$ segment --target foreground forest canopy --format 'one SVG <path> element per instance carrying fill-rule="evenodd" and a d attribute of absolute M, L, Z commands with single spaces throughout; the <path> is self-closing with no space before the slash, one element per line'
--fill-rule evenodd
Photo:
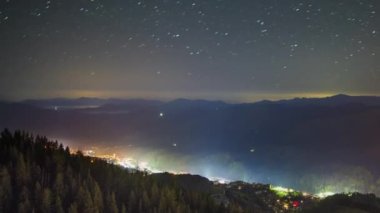
<path fill-rule="evenodd" d="M 0 143 L 0 212 L 142 212 L 288 212 L 380 212 L 380 200 L 373 195 L 362 195 L 357 193 L 348 195 L 336 195 L 323 200 L 315 199 L 311 197 L 303 197 L 298 194 L 282 196 L 273 192 L 264 184 L 249 184 L 240 182 L 218 185 L 200 176 L 185 175 L 181 176 L 166 173 L 162 174 L 149 174 L 142 171 L 130 170 L 116 165 L 110 164 L 103 160 L 84 156 L 80 151 L 73 155 L 68 148 L 57 142 L 50 141 L 45 137 L 35 136 L 19 131 L 12 133 L 5 129 L 1 134 Z M 300 206 L 299 201 L 306 204 Z"/>

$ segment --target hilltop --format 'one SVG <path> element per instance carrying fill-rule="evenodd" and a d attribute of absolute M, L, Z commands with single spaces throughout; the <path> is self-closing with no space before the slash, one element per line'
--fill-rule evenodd
<path fill-rule="evenodd" d="M 110 164 L 101 159 L 84 156 L 81 152 L 71 153 L 69 147 L 65 148 L 56 141 L 50 141 L 46 137 L 36 136 L 17 131 L 13 133 L 6 130 L 1 133 L 0 144 L 0 211 L 5 212 L 16 211 L 21 212 L 28 212 L 32 210 L 36 212 L 254 212 L 268 212 L 315 211 L 332 207 L 356 210 L 360 209 L 364 212 L 374 212 L 380 210 L 380 200 L 373 195 L 365 195 L 355 194 L 332 197 L 321 201 L 314 196 L 294 191 L 288 191 L 274 188 L 265 184 L 251 184 L 238 181 L 225 184 L 219 184 L 201 176 L 184 174 L 178 175 L 167 173 L 151 174 L 141 171 L 127 169 L 117 165 Z"/>

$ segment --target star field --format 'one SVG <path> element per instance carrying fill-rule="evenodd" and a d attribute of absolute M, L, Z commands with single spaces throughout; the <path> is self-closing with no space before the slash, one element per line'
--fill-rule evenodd
<path fill-rule="evenodd" d="M 176 98 L 181 97 L 194 97 L 198 98 L 248 100 L 276 94 L 280 97 L 293 94 L 349 93 L 358 94 L 380 94 L 380 63 L 378 59 L 380 23 L 378 16 L 378 6 L 376 0 L 302 0 L 236 0 L 190 1 L 152 0 L 148 1 L 126 0 L 101 1 L 97 0 L 71 0 L 27 1 L 6 0 L 0 2 L 0 65 L 1 69 L 0 89 L 2 98 L 14 99 L 30 97 L 77 96 L 138 97 Z"/>

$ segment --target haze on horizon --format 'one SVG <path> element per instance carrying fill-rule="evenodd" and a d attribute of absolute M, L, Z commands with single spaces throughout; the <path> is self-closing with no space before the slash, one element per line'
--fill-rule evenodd
<path fill-rule="evenodd" d="M 273 101 L 282 100 L 288 100 L 296 98 L 326 98 L 341 94 L 352 96 L 380 96 L 376 93 L 371 94 L 365 93 L 344 93 L 332 92 L 310 93 L 284 93 L 280 92 L 276 93 L 258 92 L 225 93 L 221 92 L 201 93 L 196 93 L 188 94 L 185 92 L 141 92 L 119 91 L 62 91 L 58 92 L 44 91 L 36 94 L 26 92 L 25 94 L 13 97 L 7 96 L 9 95 L 0 96 L 0 101 L 17 102 L 31 100 L 67 99 L 93 98 L 104 99 L 110 99 L 131 100 L 136 99 L 147 100 L 170 101 L 178 99 L 198 100 L 215 101 L 221 101 L 229 103 L 252 103 L 267 100 Z"/>

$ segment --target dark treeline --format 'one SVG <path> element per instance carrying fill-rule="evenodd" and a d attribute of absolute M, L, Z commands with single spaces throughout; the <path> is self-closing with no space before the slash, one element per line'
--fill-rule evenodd
<path fill-rule="evenodd" d="M 19 131 L 12 133 L 5 129 L 0 136 L 0 212 L 23 212 L 90 213 L 119 213 L 130 212 L 135 213 L 144 212 L 170 213 L 205 212 L 209 213 L 218 212 L 277 212 L 269 207 L 275 207 L 274 203 L 257 209 L 253 211 L 247 208 L 248 204 L 241 205 L 246 202 L 255 202 L 250 204 L 260 204 L 257 200 L 253 201 L 247 198 L 255 195 L 254 191 L 247 194 L 243 191 L 236 191 L 236 196 L 229 197 L 228 205 L 221 204 L 217 205 L 212 197 L 212 193 L 208 182 L 201 177 L 184 176 L 181 183 L 177 181 L 177 176 L 166 173 L 164 174 L 150 175 L 145 172 L 126 169 L 120 166 L 111 164 L 103 160 L 84 156 L 80 151 L 73 155 L 69 149 L 55 141 L 50 141 L 45 137 L 35 136 Z M 320 201 L 316 200 L 301 209 L 293 209 L 288 212 L 311 212 L 380 212 L 380 199 L 372 194 L 364 195 L 355 193 L 336 195 Z"/>
<path fill-rule="evenodd" d="M 302 212 L 307 213 L 365 213 L 380 213 L 380 199 L 373 194 L 367 194 L 353 193 L 351 194 L 336 194 L 320 201 L 321 202 L 317 202 L 309 208 L 306 209 Z"/>
<path fill-rule="evenodd" d="M 45 137 L 35 136 L 19 131 L 12 133 L 5 129 L 1 134 L 0 143 L 0 212 L 55 212 L 59 213 L 66 212 L 72 213 L 79 212 L 108 212 L 112 213 L 123 212 L 174 212 L 240 212 L 239 208 L 232 205 L 228 207 L 215 204 L 208 194 L 182 188 L 174 183 L 167 183 L 161 182 L 144 172 L 127 170 L 119 166 L 110 164 L 102 160 L 84 156 L 79 152 L 75 154 L 70 154 L 70 150 L 57 142 L 50 141 Z"/>

